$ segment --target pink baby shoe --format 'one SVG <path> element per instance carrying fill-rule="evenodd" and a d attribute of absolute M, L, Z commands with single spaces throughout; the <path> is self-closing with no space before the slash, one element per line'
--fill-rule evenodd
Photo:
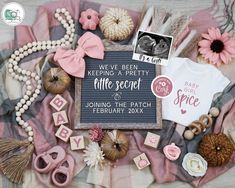
<path fill-rule="evenodd" d="M 41 173 L 47 173 L 51 170 L 53 169 L 65 158 L 66 154 L 65 150 L 60 146 L 56 146 L 43 153 L 38 155 L 37 156 L 34 161 L 34 166 L 35 170 Z"/>
<path fill-rule="evenodd" d="M 61 162 L 53 172 L 52 175 L 52 181 L 56 186 L 61 187 L 67 187 L 70 183 L 73 177 L 74 168 L 75 164 L 75 162 L 72 156 L 70 155 L 66 155 L 65 159 L 62 161 Z"/>
<path fill-rule="evenodd" d="M 86 9 L 88 10 L 82 12 L 79 21 L 81 24 L 82 25 L 82 29 L 87 30 L 87 29 L 91 30 L 95 30 L 99 22 L 99 17 L 97 16 L 99 16 L 98 12 L 95 11 L 95 10 L 88 8 L 90 9 Z"/>

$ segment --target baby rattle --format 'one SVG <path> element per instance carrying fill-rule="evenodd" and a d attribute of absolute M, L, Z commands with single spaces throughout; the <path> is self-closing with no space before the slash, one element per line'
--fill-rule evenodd
<path fill-rule="evenodd" d="M 187 130 L 184 133 L 184 138 L 188 140 L 192 140 L 193 139 L 195 135 L 199 135 L 200 133 L 205 131 L 207 127 L 208 128 L 211 127 L 213 123 L 213 119 L 211 118 L 215 117 L 214 118 L 218 116 L 219 114 L 219 109 L 215 107 L 212 107 L 210 110 L 208 115 L 206 114 L 200 116 L 199 120 L 194 121 L 189 125 Z"/>

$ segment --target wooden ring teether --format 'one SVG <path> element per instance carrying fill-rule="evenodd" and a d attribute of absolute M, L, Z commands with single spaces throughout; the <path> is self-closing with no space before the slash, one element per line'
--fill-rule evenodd
<path fill-rule="evenodd" d="M 203 130 L 203 133 L 206 129 L 207 128 L 211 127 L 213 123 L 213 121 L 212 117 L 217 117 L 219 114 L 219 109 L 216 107 L 212 107 L 210 110 L 208 115 L 206 114 L 200 116 L 199 120 L 196 120 L 191 123 L 188 127 L 188 131 L 187 129 L 184 133 L 184 138 L 188 140 L 189 140 L 193 139 L 195 135 L 199 135 Z"/>
<path fill-rule="evenodd" d="M 202 132 L 202 128 L 201 128 L 200 124 L 193 122 L 189 125 L 189 130 L 190 128 L 192 132 L 196 135 L 200 134 Z"/>
<path fill-rule="evenodd" d="M 202 132 L 204 129 L 205 131 L 206 125 L 203 121 L 198 120 L 194 120 L 196 121 L 193 121 L 193 123 L 199 124 L 201 128 Z"/>
<path fill-rule="evenodd" d="M 212 118 L 208 115 L 204 114 L 205 115 L 200 116 L 199 121 L 203 122 L 206 126 L 206 128 L 207 128 L 211 127 L 213 122 Z"/>

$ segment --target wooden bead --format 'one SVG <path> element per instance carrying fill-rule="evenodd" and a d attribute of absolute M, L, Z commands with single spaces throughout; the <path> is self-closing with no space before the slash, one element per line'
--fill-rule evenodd
<path fill-rule="evenodd" d="M 190 130 L 186 130 L 184 133 L 184 138 L 188 140 L 192 140 L 194 137 L 194 133 Z"/>
<path fill-rule="evenodd" d="M 203 133 L 206 129 L 207 128 L 205 123 L 203 121 L 199 121 L 198 119 L 198 123 L 201 127 Z"/>
<path fill-rule="evenodd" d="M 199 123 L 194 121 L 195 122 L 192 122 L 189 126 L 189 130 L 190 128 L 192 132 L 197 135 L 201 133 L 202 131 L 202 129 Z"/>
<path fill-rule="evenodd" d="M 209 112 L 213 117 L 217 117 L 219 114 L 220 113 L 218 108 L 214 107 L 212 107 Z"/>
<path fill-rule="evenodd" d="M 199 125 L 201 129 L 202 132 L 206 127 L 206 124 L 203 122 L 199 120 L 195 120 L 194 122 L 193 120 L 193 123 Z"/>
<path fill-rule="evenodd" d="M 199 119 L 199 121 L 201 121 L 204 125 L 205 123 L 206 128 L 207 128 L 211 127 L 213 122 L 212 118 L 208 115 L 204 114 L 206 115 L 202 115 Z"/>
<path fill-rule="evenodd" d="M 29 142 L 33 142 L 33 137 L 29 136 L 28 139 Z"/>
<path fill-rule="evenodd" d="M 26 132 L 32 131 L 32 127 L 28 126 L 26 129 Z"/>

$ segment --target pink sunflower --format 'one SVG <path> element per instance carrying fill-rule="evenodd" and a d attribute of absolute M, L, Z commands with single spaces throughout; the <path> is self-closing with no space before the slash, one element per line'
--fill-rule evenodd
<path fill-rule="evenodd" d="M 218 28 L 209 28 L 207 34 L 205 33 L 202 34 L 203 40 L 202 40 L 198 43 L 199 47 L 199 51 L 202 55 L 202 57 L 209 61 L 209 63 L 219 66 L 223 63 L 227 64 L 231 61 L 234 56 L 235 58 L 235 40 L 231 37 L 229 33 L 225 32 L 222 35 Z"/>

